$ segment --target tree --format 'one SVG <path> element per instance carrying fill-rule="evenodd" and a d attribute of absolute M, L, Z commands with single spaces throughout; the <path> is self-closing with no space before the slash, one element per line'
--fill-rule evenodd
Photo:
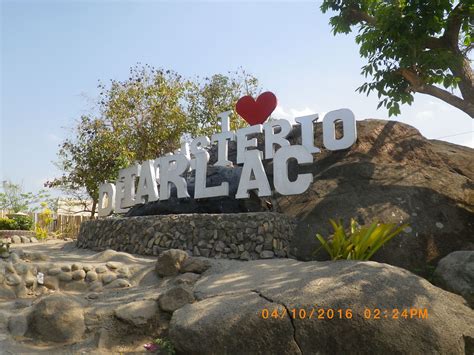
<path fill-rule="evenodd" d="M 198 81 L 192 85 L 189 96 L 189 102 L 188 115 L 194 122 L 194 127 L 198 127 L 197 133 L 208 136 L 215 132 L 219 127 L 220 120 L 217 115 L 230 110 L 234 111 L 236 102 L 243 96 L 248 95 L 255 97 L 260 93 L 258 81 L 256 78 L 248 74 L 241 68 L 239 71 L 229 72 L 228 75 L 217 74 L 210 77 L 206 77 L 203 81 Z M 244 127 L 248 124 L 234 112 L 233 119 L 230 121 L 232 130 Z"/>
<path fill-rule="evenodd" d="M 3 192 L 0 192 L 0 209 L 8 210 L 14 213 L 22 212 L 38 209 L 34 205 L 42 201 L 48 202 L 49 194 L 45 190 L 41 190 L 37 193 L 28 192 L 24 192 L 23 188 L 20 184 L 16 184 L 10 181 L 3 181 L 2 186 Z"/>
<path fill-rule="evenodd" d="M 133 157 L 119 140 L 118 136 L 114 134 L 112 128 L 105 123 L 104 120 L 86 116 L 82 116 L 74 129 L 74 138 L 68 139 L 61 143 L 59 152 L 58 153 L 59 161 L 57 165 L 63 172 L 62 176 L 51 181 L 46 182 L 45 186 L 52 188 L 59 188 L 64 191 L 67 191 L 69 195 L 77 196 L 81 196 L 81 191 L 85 189 L 87 193 L 93 201 L 91 209 L 91 218 L 95 215 L 99 194 L 99 186 L 101 182 L 114 180 L 120 169 L 125 167 L 131 163 Z"/>
<path fill-rule="evenodd" d="M 63 176 L 47 183 L 48 187 L 59 187 L 72 191 L 84 189 L 93 200 L 91 216 L 95 215 L 98 198 L 98 189 L 102 182 L 115 180 L 119 170 L 129 165 L 134 161 L 141 162 L 172 152 L 180 147 L 180 142 L 185 135 L 196 137 L 203 134 L 209 134 L 219 129 L 217 114 L 232 109 L 239 97 L 244 94 L 255 95 L 258 91 L 258 80 L 242 71 L 225 75 L 215 75 L 210 78 L 192 80 L 184 78 L 173 71 L 154 68 L 148 65 L 138 65 L 130 69 L 129 79 L 123 81 L 111 80 L 110 85 L 99 83 L 100 92 L 95 115 L 82 116 L 74 129 L 73 137 L 64 141 L 60 146 L 58 167 L 64 172 Z M 239 121 L 235 121 L 233 127 L 243 124 Z"/>
<path fill-rule="evenodd" d="M 324 0 L 321 9 L 324 13 L 330 10 L 337 12 L 330 20 L 334 34 L 351 32 L 353 26 L 359 26 L 356 41 L 360 46 L 360 54 L 369 61 L 362 69 L 362 75 L 372 76 L 373 80 L 362 85 L 357 90 L 368 94 L 372 91 L 377 91 L 380 101 L 378 107 L 385 106 L 391 115 L 398 115 L 400 111 L 400 103 L 412 104 L 414 92 L 433 96 L 463 111 L 474 119 L 474 76 L 469 54 L 474 45 L 474 6 L 471 0 L 454 1 L 450 0 L 425 1 L 411 0 L 388 1 L 374 0 L 357 1 L 353 0 Z"/>

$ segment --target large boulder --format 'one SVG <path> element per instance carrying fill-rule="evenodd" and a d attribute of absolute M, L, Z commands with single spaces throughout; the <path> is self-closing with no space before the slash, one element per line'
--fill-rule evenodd
<path fill-rule="evenodd" d="M 207 187 L 218 186 L 225 182 L 229 183 L 229 196 L 200 199 L 194 199 L 195 179 L 195 172 L 194 170 L 186 176 L 188 193 L 192 198 L 180 199 L 176 198 L 176 187 L 173 185 L 171 189 L 171 196 L 168 200 L 152 202 L 134 207 L 127 212 L 126 216 L 138 216 L 155 215 L 178 214 L 203 213 L 228 213 L 251 212 L 264 212 L 269 210 L 270 206 L 269 202 L 263 199 L 258 198 L 256 194 L 252 192 L 249 199 L 235 199 L 242 168 L 238 166 L 232 167 L 208 166 L 206 182 Z"/>
<path fill-rule="evenodd" d="M 77 341 L 81 339 L 85 331 L 85 325 L 82 305 L 73 297 L 60 294 L 54 294 L 43 298 L 35 305 L 30 315 L 28 323 L 28 331 L 31 336 L 35 337 L 47 342 L 69 343 Z"/>
<path fill-rule="evenodd" d="M 177 249 L 171 249 L 166 251 L 165 251 L 158 256 L 155 266 L 155 270 L 158 276 L 162 277 L 173 276 L 177 275 L 180 271 L 182 263 L 188 258 L 188 254 L 185 251 Z"/>
<path fill-rule="evenodd" d="M 440 260 L 434 273 L 433 277 L 435 285 L 464 297 L 473 308 L 474 306 L 474 251 L 457 251 L 452 253 Z"/>
<path fill-rule="evenodd" d="M 290 354 L 395 353 L 426 354 L 437 353 L 463 354 L 470 353 L 474 334 L 474 311 L 468 307 L 460 296 L 445 291 L 406 270 L 375 262 L 346 261 L 328 262 L 302 262 L 288 259 L 241 262 L 233 261 L 216 261 L 213 266 L 196 284 L 194 290 L 199 302 L 185 305 L 174 312 L 171 319 L 169 337 L 178 352 L 197 354 L 232 354 L 236 353 L 255 354 Z"/>
<path fill-rule="evenodd" d="M 474 202 L 472 191 L 474 184 L 474 149 L 425 138 L 414 127 L 394 121 L 366 120 L 357 122 L 358 140 L 350 149 L 332 152 L 322 149 L 320 154 L 314 154 L 314 164 L 291 171 L 312 172 L 315 181 L 304 194 L 292 196 L 281 196 L 276 198 L 279 211 L 297 218 L 299 222 L 292 244 L 292 253 L 301 260 L 309 260 L 314 258 L 313 252 L 320 246 L 314 234 L 330 235 L 332 231 L 328 219 L 343 219 L 348 227 L 350 218 L 354 217 L 362 224 L 369 224 L 376 220 L 387 223 L 408 223 L 407 232 L 396 237 L 375 254 L 374 260 L 400 266 L 423 275 L 429 275 L 434 265 L 443 257 L 456 250 L 474 250 Z M 317 124 L 315 131 L 315 146 L 322 147 L 321 124 Z M 292 135 L 294 144 L 299 142 L 299 134 L 296 127 Z M 315 256 L 319 260 L 324 260 L 326 254 L 322 252 Z M 267 165 L 269 175 L 272 170 L 270 161 Z"/>

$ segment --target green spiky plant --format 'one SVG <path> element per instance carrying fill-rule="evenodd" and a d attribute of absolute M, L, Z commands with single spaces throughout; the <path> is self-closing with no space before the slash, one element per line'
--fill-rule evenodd
<path fill-rule="evenodd" d="M 350 260 L 369 260 L 374 254 L 378 250 L 386 243 L 405 229 L 408 225 L 406 224 L 399 226 L 395 224 L 387 224 L 374 222 L 368 227 L 361 226 L 353 219 L 351 219 L 350 232 L 346 234 L 342 221 L 337 222 L 331 219 L 330 222 L 334 230 L 332 236 L 326 240 L 319 234 L 315 234 L 321 245 L 315 252 L 316 253 L 323 247 L 332 259 L 330 260 L 339 260 L 343 259 Z"/>

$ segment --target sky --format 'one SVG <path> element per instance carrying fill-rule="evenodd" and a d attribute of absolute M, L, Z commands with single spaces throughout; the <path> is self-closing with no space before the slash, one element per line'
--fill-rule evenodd
<path fill-rule="evenodd" d="M 358 119 L 374 118 L 388 119 L 388 112 L 382 108 L 377 110 L 377 94 L 366 96 L 354 90 L 365 81 L 359 70 L 364 64 L 354 40 L 354 34 L 333 36 L 328 22 L 330 15 L 320 13 L 318 1 L 275 1 L 241 2 L 219 1 L 208 2 L 194 1 L 14 1 L 0 0 L 1 34 L 1 73 L 0 179 L 22 184 L 25 191 L 39 191 L 45 182 L 62 174 L 53 164 L 57 159 L 58 145 L 66 138 L 71 137 L 71 129 L 81 114 L 89 113 L 98 94 L 98 79 L 105 83 L 110 79 L 125 80 L 128 76 L 129 68 L 137 63 L 149 64 L 158 68 L 172 69 L 187 77 L 203 76 L 233 71 L 240 67 L 257 77 L 263 89 L 273 91 L 279 100 L 273 117 L 290 119 L 307 114 L 326 112 L 341 108 L 350 108 Z M 402 105 L 402 114 L 394 119 L 414 126 L 426 137 L 474 147 L 474 121 L 466 114 L 433 97 L 417 94 L 412 106 Z"/>

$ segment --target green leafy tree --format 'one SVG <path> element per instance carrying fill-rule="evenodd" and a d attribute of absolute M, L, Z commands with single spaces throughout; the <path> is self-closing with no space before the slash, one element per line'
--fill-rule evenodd
<path fill-rule="evenodd" d="M 92 199 L 91 217 L 95 215 L 98 199 L 98 189 L 102 182 L 116 180 L 119 170 L 135 161 L 140 162 L 160 156 L 179 148 L 182 137 L 209 134 L 219 129 L 217 114 L 232 109 L 239 97 L 244 94 L 255 95 L 258 91 L 258 80 L 242 71 L 229 76 L 215 75 L 202 81 L 186 79 L 173 71 L 158 69 L 148 65 L 131 67 L 128 80 L 111 80 L 110 85 L 99 83 L 100 94 L 95 115 L 83 116 L 79 121 L 73 131 L 73 138 L 65 140 L 60 146 L 58 167 L 64 172 L 62 176 L 47 183 L 47 186 L 65 189 L 71 191 L 85 190 Z M 242 125 L 241 120 L 233 123 L 233 127 Z"/>
<path fill-rule="evenodd" d="M 234 72 L 229 72 L 228 75 L 217 74 L 206 78 L 193 84 L 188 97 L 189 101 L 188 115 L 194 122 L 193 126 L 197 129 L 196 133 L 209 136 L 219 129 L 220 119 L 217 114 L 228 111 L 234 111 L 230 124 L 232 131 L 247 125 L 247 123 L 235 113 L 235 105 L 239 98 L 246 95 L 250 95 L 256 98 L 261 91 L 257 79 L 241 69 Z"/>
<path fill-rule="evenodd" d="M 412 104 L 414 92 L 431 95 L 463 111 L 474 119 L 474 76 L 469 54 L 474 44 L 474 5 L 472 0 L 455 1 L 449 0 L 425 1 L 414 0 L 396 1 L 366 0 L 361 1 L 349 0 L 324 0 L 321 9 L 324 13 L 331 10 L 336 14 L 329 20 L 335 34 L 341 33 L 348 34 L 355 25 L 359 29 L 355 40 L 360 46 L 360 54 L 369 61 L 362 68 L 362 72 L 366 77 L 371 76 L 373 80 L 359 87 L 358 91 L 364 93 L 377 92 L 380 100 L 378 107 L 385 106 L 391 115 L 398 115 L 400 111 L 400 104 Z"/>
<path fill-rule="evenodd" d="M 93 201 L 90 212 L 93 217 L 96 211 L 98 198 L 99 186 L 101 182 L 114 180 L 118 173 L 119 169 L 126 167 L 132 160 L 132 155 L 127 151 L 114 133 L 112 129 L 104 120 L 86 116 L 82 116 L 74 130 L 74 138 L 68 139 L 61 143 L 58 155 L 59 159 L 58 166 L 63 172 L 62 176 L 46 183 L 46 186 L 52 188 L 58 188 L 65 192 L 72 191 L 74 196 L 81 196 L 80 192 L 84 189 Z"/>
<path fill-rule="evenodd" d="M 45 201 L 49 199 L 49 194 L 45 190 L 41 190 L 37 193 L 25 192 L 21 184 L 16 184 L 10 181 L 3 181 L 2 186 L 2 192 L 0 192 L 0 209 L 7 210 L 14 213 L 23 212 L 30 210 L 34 211 L 38 207 L 34 205 L 37 204 L 41 201 Z"/>

